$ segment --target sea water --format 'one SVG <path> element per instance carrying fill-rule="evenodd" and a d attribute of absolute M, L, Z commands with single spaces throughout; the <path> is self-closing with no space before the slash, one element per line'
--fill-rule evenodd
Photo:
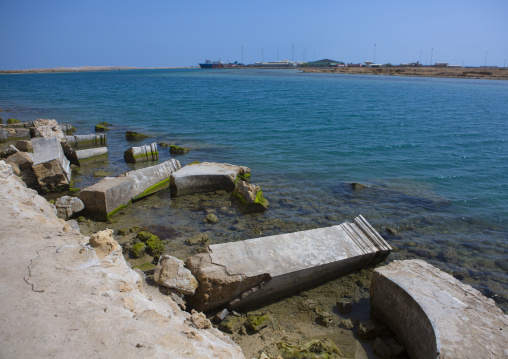
<path fill-rule="evenodd" d="M 264 214 L 244 215 L 226 205 L 228 198 L 223 194 L 173 199 L 164 191 L 129 208 L 125 214 L 168 236 L 176 242 L 196 232 L 207 232 L 215 243 L 338 224 L 362 214 L 395 249 L 389 259 L 422 258 L 475 287 L 496 301 L 506 312 L 508 303 L 508 81 L 325 74 L 307 74 L 292 70 L 225 70 L 169 69 L 104 72 L 0 75 L 0 117 L 27 121 L 39 118 L 55 118 L 61 123 L 70 123 L 78 128 L 78 134 L 93 133 L 94 124 L 105 121 L 114 125 L 108 133 L 109 162 L 97 165 L 79 178 L 78 187 L 84 187 L 101 179 L 93 176 L 93 170 L 98 168 L 116 175 L 136 167 L 123 163 L 123 151 L 136 144 L 125 140 L 125 130 L 139 131 L 153 136 L 146 143 L 155 141 L 173 143 L 192 149 L 187 155 L 177 157 L 183 165 L 195 161 L 224 162 L 251 167 L 253 183 L 261 186 L 271 206 Z M 202 217 L 209 212 L 215 212 L 221 221 L 216 225 L 205 224 Z M 160 149 L 161 161 L 170 158 L 168 151 Z"/>

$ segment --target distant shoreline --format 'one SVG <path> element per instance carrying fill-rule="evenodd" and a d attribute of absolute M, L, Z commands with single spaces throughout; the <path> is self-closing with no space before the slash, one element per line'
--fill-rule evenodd
<path fill-rule="evenodd" d="M 8 74 L 41 73 L 55 73 L 78 72 L 84 72 L 107 71 L 133 70 L 154 69 L 163 69 L 186 68 L 192 68 L 190 67 L 161 67 L 153 68 L 133 67 L 111 66 L 82 66 L 80 67 L 68 67 L 46 68 L 30 69 L 8 70 L 0 70 L 0 74 Z"/>
<path fill-rule="evenodd" d="M 324 68 L 302 68 L 304 73 L 325 73 L 348 74 L 382 75 L 393 76 L 424 77 L 447 78 L 485 79 L 504 80 L 508 80 L 508 68 L 490 67 L 476 67 L 472 68 L 464 67 L 455 68 L 449 67 L 406 67 L 394 66 L 392 67 L 372 68 L 364 67 L 346 67 Z"/>

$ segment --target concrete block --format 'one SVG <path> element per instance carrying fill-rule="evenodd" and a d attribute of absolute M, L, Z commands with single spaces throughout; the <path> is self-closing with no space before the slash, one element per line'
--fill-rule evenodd
<path fill-rule="evenodd" d="M 21 128 L 6 127 L 0 129 L 0 142 L 9 140 L 22 139 L 26 139 L 30 138 L 29 129 Z"/>
<path fill-rule="evenodd" d="M 374 271 L 371 287 L 371 312 L 394 332 L 405 347 L 410 357 L 414 359 L 425 358 L 508 358 L 508 318 L 495 303 L 470 286 L 462 283 L 450 275 L 421 260 L 406 260 L 404 261 L 395 261 L 386 266 L 378 268 Z"/>
<path fill-rule="evenodd" d="M 107 146 L 107 139 L 106 134 L 103 133 L 101 134 L 75 135 L 71 136 L 66 136 L 68 143 L 74 148 L 80 148 L 99 147 L 103 147 Z"/>
<path fill-rule="evenodd" d="M 173 159 L 171 159 L 157 165 L 143 168 L 138 170 L 128 172 L 122 175 L 133 179 L 134 181 L 132 195 L 132 199 L 138 199 L 144 197 L 168 187 L 169 188 L 170 176 L 181 168 L 180 161 Z"/>
<path fill-rule="evenodd" d="M 107 220 L 117 213 L 119 211 L 130 204 L 132 199 L 131 195 L 134 185 L 134 180 L 129 177 L 106 177 L 97 183 L 82 190 L 81 191 L 79 197 L 85 205 L 86 211 L 93 216 L 101 220 Z"/>
<path fill-rule="evenodd" d="M 128 163 L 133 163 L 151 161 L 158 161 L 158 154 L 157 143 L 154 142 L 149 145 L 145 145 L 138 147 L 133 147 L 129 149 L 124 152 L 124 160 Z"/>
<path fill-rule="evenodd" d="M 221 163 L 214 163 L 204 162 L 202 163 L 188 165 L 172 175 L 170 183 L 171 191 L 173 196 L 179 196 L 189 194 L 209 192 L 219 190 L 225 190 L 230 192 L 235 189 L 235 183 L 239 177 L 249 178 L 251 170 L 247 167 Z"/>
<path fill-rule="evenodd" d="M 155 166 L 148 167 L 138 170 L 128 172 L 117 177 L 107 177 L 95 184 L 84 189 L 80 193 L 80 198 L 85 205 L 87 211 L 92 215 L 101 220 L 107 220 L 113 216 L 119 211 L 130 204 L 134 199 L 138 199 L 168 187 L 169 183 L 169 177 L 173 171 L 177 171 L 180 167 L 179 161 L 172 159 Z"/>
<path fill-rule="evenodd" d="M 71 174 L 70 163 L 65 156 L 60 142 L 57 137 L 49 137 L 47 138 L 41 137 L 31 139 L 34 157 L 32 168 L 37 178 L 37 180 L 41 188 L 44 192 L 64 190 L 68 187 L 71 180 Z"/>
<path fill-rule="evenodd" d="M 187 266 L 200 284 L 194 296 L 190 299 L 195 309 L 205 311 L 227 304 L 232 308 L 245 308 L 254 307 L 328 280 L 351 271 L 381 262 L 390 254 L 391 248 L 363 217 L 359 216 L 352 223 L 346 222 L 342 224 L 330 227 L 214 245 L 208 246 L 208 253 L 197 254 L 187 259 Z"/>
<path fill-rule="evenodd" d="M 93 148 L 74 151 L 73 154 L 79 166 L 85 163 L 100 162 L 108 160 L 108 151 L 107 147 L 101 147 L 97 148 Z"/>

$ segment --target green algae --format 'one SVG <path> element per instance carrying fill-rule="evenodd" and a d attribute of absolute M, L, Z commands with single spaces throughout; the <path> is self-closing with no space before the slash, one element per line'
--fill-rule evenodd
<path fill-rule="evenodd" d="M 146 246 L 145 243 L 141 242 L 136 244 L 132 247 L 132 252 L 131 250 L 132 255 L 136 258 L 138 258 L 142 257 L 145 253 Z"/>
<path fill-rule="evenodd" d="M 95 126 L 95 132 L 103 132 L 111 130 L 107 127 L 101 124 L 99 124 Z"/>
<path fill-rule="evenodd" d="M 309 358 L 322 359 L 340 359 L 347 358 L 337 347 L 331 339 L 327 338 L 322 340 L 314 339 L 302 344 L 293 345 L 286 342 L 282 342 L 278 343 L 278 347 L 282 352 L 282 357 L 285 359 L 305 359 Z"/>
<path fill-rule="evenodd" d="M 249 315 L 246 320 L 245 323 L 246 328 L 252 331 L 253 332 L 258 332 L 262 329 L 266 327 L 271 321 L 270 317 L 267 315 Z"/>
<path fill-rule="evenodd" d="M 143 271 L 147 271 L 156 268 L 156 265 L 150 262 L 147 262 L 133 267 L 133 268 L 137 268 Z"/>
<path fill-rule="evenodd" d="M 111 219 L 112 217 L 125 208 L 129 206 L 132 202 L 132 200 L 131 199 L 128 203 L 120 206 L 115 209 L 107 214 L 104 219 L 107 221 Z"/>
<path fill-rule="evenodd" d="M 140 194 L 134 197 L 134 201 L 135 200 L 145 197 L 161 190 L 169 187 L 170 178 L 167 178 L 150 187 L 144 191 Z"/>
<path fill-rule="evenodd" d="M 189 149 L 174 145 L 170 145 L 170 153 L 174 155 L 181 155 L 185 154 L 189 152 Z"/>
<path fill-rule="evenodd" d="M 18 119 L 9 118 L 6 123 L 9 124 L 19 123 L 22 121 L 16 120 Z"/>
<path fill-rule="evenodd" d="M 140 133 L 139 133 L 132 131 L 126 131 L 126 139 L 136 141 L 144 139 L 149 137 L 150 136 Z"/>
<path fill-rule="evenodd" d="M 153 235 L 146 242 L 147 248 L 147 252 L 151 255 L 156 259 L 157 259 L 163 254 L 164 250 L 164 244 L 157 236 Z"/>

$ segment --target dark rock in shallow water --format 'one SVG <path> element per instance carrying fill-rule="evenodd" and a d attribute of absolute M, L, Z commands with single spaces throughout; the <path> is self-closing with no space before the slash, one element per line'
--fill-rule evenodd
<path fill-rule="evenodd" d="M 174 145 L 170 145 L 170 154 L 175 155 L 181 155 L 185 154 L 189 152 L 189 149 L 181 147 Z"/>
<path fill-rule="evenodd" d="M 132 131 L 126 131 L 126 139 L 135 141 L 142 140 L 149 137 L 149 136 L 144 134 Z"/>

